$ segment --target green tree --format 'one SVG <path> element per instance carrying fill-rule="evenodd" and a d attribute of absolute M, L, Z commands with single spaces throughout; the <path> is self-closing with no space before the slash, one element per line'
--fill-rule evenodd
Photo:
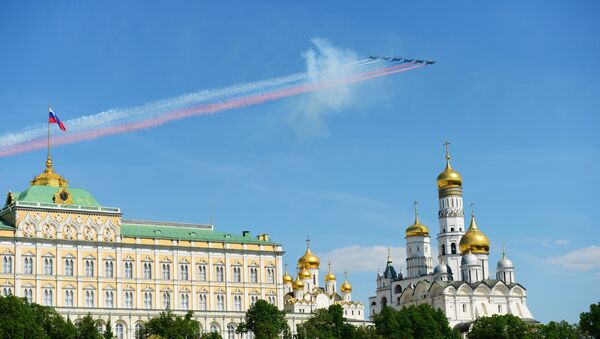
<path fill-rule="evenodd" d="M 572 325 L 565 321 L 557 322 L 551 321 L 545 325 L 537 325 L 533 327 L 535 331 L 532 337 L 536 338 L 545 339 L 577 339 L 581 338 L 581 333 L 576 325 Z"/>
<path fill-rule="evenodd" d="M 29 303 L 23 298 L 18 298 L 14 296 L 8 296 L 6 297 L 0 297 L 0 329 L 0 338 L 37 338 L 60 339 L 75 339 L 76 335 L 75 326 L 61 316 L 52 308 Z"/>
<path fill-rule="evenodd" d="M 423 305 L 407 307 L 397 311 L 386 306 L 379 314 L 374 317 L 374 321 L 377 334 L 385 338 L 412 339 L 423 339 L 427 338 L 442 339 L 450 339 L 459 338 L 460 334 L 450 328 L 446 317 L 441 310 L 435 309 L 428 305 L 424 304 Z"/>
<path fill-rule="evenodd" d="M 193 314 L 190 310 L 184 317 L 176 316 L 170 311 L 161 312 L 159 316 L 151 319 L 144 325 L 140 332 L 139 337 L 143 339 L 157 337 L 167 339 L 193 339 L 200 337 L 199 322 L 193 319 Z"/>
<path fill-rule="evenodd" d="M 103 335 L 103 338 L 106 339 L 113 339 L 114 337 L 114 335 L 112 331 L 112 325 L 110 320 L 109 319 L 106 325 L 106 329 Z"/>
<path fill-rule="evenodd" d="M 89 312 L 88 315 L 84 316 L 77 325 L 77 339 L 102 339 L 102 336 L 99 331 L 97 325 L 97 321 L 93 319 Z"/>
<path fill-rule="evenodd" d="M 289 327 L 285 318 L 285 312 L 279 310 L 276 306 L 271 304 L 264 300 L 257 300 L 248 310 L 245 316 L 245 322 L 240 323 L 236 331 L 238 333 L 247 333 L 251 330 L 257 339 L 271 339 L 278 338 L 281 333 L 285 336 L 289 336 Z"/>
<path fill-rule="evenodd" d="M 346 322 L 343 316 L 343 308 L 339 305 L 332 305 L 327 309 L 319 309 L 314 312 L 313 316 L 303 323 L 298 326 L 297 331 L 297 339 L 309 339 L 316 338 L 325 339 L 348 338 L 352 338 L 356 332 L 356 328 L 352 325 Z"/>
<path fill-rule="evenodd" d="M 520 318 L 509 314 L 504 315 L 494 315 L 490 317 L 483 317 L 476 320 L 473 324 L 468 336 L 469 339 L 524 339 L 531 338 L 530 332 L 532 332 L 529 326 L 523 322 Z"/>
<path fill-rule="evenodd" d="M 206 333 L 201 336 L 200 339 L 222 339 L 222 337 L 219 333 L 215 332 L 208 332 L 210 333 Z"/>
<path fill-rule="evenodd" d="M 600 339 L 600 302 L 590 305 L 590 311 L 581 313 L 580 318 L 579 327 L 582 332 L 596 339 Z"/>

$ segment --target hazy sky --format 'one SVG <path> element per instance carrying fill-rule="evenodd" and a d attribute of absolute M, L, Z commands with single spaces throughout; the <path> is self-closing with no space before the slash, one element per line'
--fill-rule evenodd
<path fill-rule="evenodd" d="M 504 242 L 509 256 L 516 266 L 516 279 L 527 288 L 529 307 L 538 320 L 573 320 L 600 298 L 600 233 L 597 223 L 600 157 L 599 2 L 510 1 L 481 6 L 468 1 L 443 4 L 408 1 L 376 6 L 364 1 L 297 3 L 232 1 L 217 7 L 197 1 L 160 2 L 130 1 L 1 3 L 0 8 L 0 135 L 45 122 L 49 101 L 62 121 L 115 108 L 130 107 L 187 93 L 306 71 L 306 53 L 313 38 L 325 39 L 343 52 L 362 57 L 370 55 L 395 55 L 439 60 L 433 66 L 346 88 L 344 94 L 326 92 L 177 121 L 155 128 L 55 148 L 55 169 L 69 180 L 71 186 L 89 189 L 103 205 L 121 207 L 126 218 L 208 223 L 213 205 L 216 228 L 221 231 L 264 233 L 283 244 L 291 267 L 303 253 L 307 234 L 324 264 L 331 257 L 340 283 L 346 266 L 355 297 L 364 302 L 374 293 L 377 268 L 384 268 L 387 247 L 393 247 L 394 264 L 404 270 L 404 229 L 412 223 L 412 201 L 420 201 L 421 221 L 438 233 L 435 177 L 444 167 L 442 142 L 450 139 L 453 165 L 463 176 L 465 205 L 476 203 L 479 228 L 491 239 L 490 267 L 493 272 Z M 0 192 L 21 191 L 43 169 L 45 150 L 0 158 Z"/>

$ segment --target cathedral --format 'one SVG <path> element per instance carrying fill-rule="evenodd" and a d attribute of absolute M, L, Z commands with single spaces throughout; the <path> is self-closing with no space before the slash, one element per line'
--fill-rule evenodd
<path fill-rule="evenodd" d="M 498 314 L 511 314 L 528 321 L 535 321 L 526 304 L 527 293 L 525 288 L 517 282 L 513 262 L 507 258 L 505 250 L 497 263 L 495 273 L 490 278 L 489 261 L 490 240 L 476 224 L 475 213 L 471 212 L 469 228 L 465 229 L 464 212 L 462 194 L 463 181 L 460 174 L 452 168 L 446 142 L 446 168 L 437 176 L 437 183 L 439 202 L 439 232 L 437 236 L 438 263 L 434 268 L 429 227 L 420 222 L 415 203 L 415 221 L 405 229 L 406 249 L 406 273 L 394 267 L 389 253 L 384 272 L 377 274 L 375 295 L 369 298 L 370 320 L 386 306 L 398 309 L 413 305 L 428 304 L 445 312 L 451 326 L 466 329 L 478 318 Z"/>
<path fill-rule="evenodd" d="M 344 281 L 340 287 L 340 294 L 337 293 L 337 286 L 336 277 L 331 270 L 331 262 L 327 273 L 324 278 L 325 285 L 324 288 L 319 286 L 319 274 L 320 260 L 311 252 L 309 239 L 307 239 L 307 248 L 305 253 L 298 261 L 298 271 L 295 281 L 287 271 L 283 276 L 284 292 L 284 308 L 288 313 L 309 314 L 318 309 L 327 308 L 334 304 L 340 305 L 343 310 L 344 317 L 349 320 L 362 321 L 364 318 L 364 305 L 359 302 L 353 301 L 351 296 L 352 286 L 348 281 L 346 271 Z M 294 328 L 291 329 L 295 332 Z"/>

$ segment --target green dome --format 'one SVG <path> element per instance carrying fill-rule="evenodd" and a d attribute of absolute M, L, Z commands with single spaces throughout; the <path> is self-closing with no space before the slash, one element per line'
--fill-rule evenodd
<path fill-rule="evenodd" d="M 77 188 L 68 188 L 49 186 L 37 185 L 33 185 L 23 192 L 15 192 L 12 194 L 15 200 L 22 202 L 55 203 L 54 198 L 58 191 L 65 189 L 70 193 L 72 200 L 72 205 L 96 207 L 101 206 L 92 195 L 91 193 L 85 190 Z"/>

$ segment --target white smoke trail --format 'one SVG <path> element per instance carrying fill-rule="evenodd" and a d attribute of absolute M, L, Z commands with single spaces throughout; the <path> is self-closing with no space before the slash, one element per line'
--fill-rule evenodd
<path fill-rule="evenodd" d="M 112 109 L 95 114 L 63 121 L 68 127 L 70 132 L 78 132 L 105 126 L 125 123 L 137 120 L 149 119 L 171 110 L 181 109 L 187 106 L 253 92 L 266 91 L 273 88 L 293 85 L 305 81 L 316 81 L 319 76 L 331 76 L 329 70 L 320 75 L 318 69 L 311 69 L 307 73 L 298 73 L 287 76 L 260 81 L 252 82 L 210 90 L 203 90 L 130 108 L 122 108 Z M 10 132 L 0 136 L 0 149 L 36 139 L 45 137 L 47 130 L 45 125 L 40 124 L 28 127 L 16 132 Z M 378 60 L 363 59 L 365 60 L 351 61 L 339 66 L 339 70 L 349 70 L 370 65 L 382 61 Z"/>

